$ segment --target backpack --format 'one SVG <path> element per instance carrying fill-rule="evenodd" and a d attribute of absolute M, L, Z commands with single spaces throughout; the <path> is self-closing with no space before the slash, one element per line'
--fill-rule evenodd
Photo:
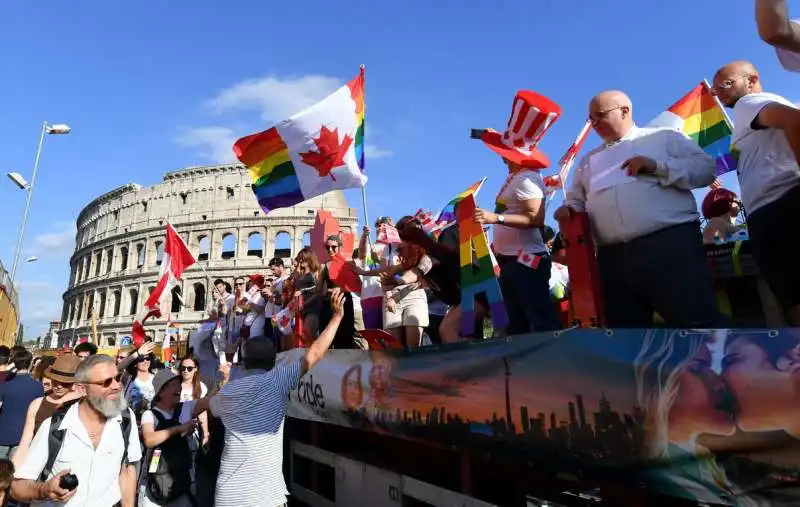
<path fill-rule="evenodd" d="M 51 473 L 56 459 L 63 443 L 65 436 L 66 430 L 61 430 L 60 426 L 67 412 L 74 404 L 79 402 L 80 398 L 62 404 L 52 415 L 49 431 L 48 446 L 48 454 L 46 463 L 39 477 L 39 481 L 46 481 L 49 477 Z M 121 463 L 121 467 L 127 463 L 128 451 L 132 420 L 130 415 L 130 411 L 126 408 L 121 414 L 120 425 L 124 440 L 124 448 Z"/>
<path fill-rule="evenodd" d="M 193 465 L 193 454 L 189 446 L 188 439 L 181 435 L 174 435 L 153 450 L 153 454 L 160 451 L 160 456 L 156 459 L 155 471 L 152 470 L 153 465 L 151 457 L 146 480 L 147 491 L 152 499 L 161 504 L 165 504 L 186 495 L 194 505 L 194 498 L 190 492 L 191 480 L 191 469 Z M 179 403 L 175 408 L 173 415 L 170 419 L 166 419 L 158 410 L 151 410 L 157 421 L 155 429 L 162 430 L 180 425 L 179 420 L 183 404 Z"/>

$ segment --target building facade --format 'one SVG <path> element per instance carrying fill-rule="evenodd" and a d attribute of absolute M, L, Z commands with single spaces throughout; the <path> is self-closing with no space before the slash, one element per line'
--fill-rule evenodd
<path fill-rule="evenodd" d="M 162 183 L 147 188 L 134 184 L 124 185 L 95 199 L 80 212 L 77 221 L 76 248 L 71 258 L 69 286 L 64 294 L 58 345 L 73 344 L 96 333 L 98 345 L 113 347 L 130 334 L 132 322 L 156 284 L 163 254 L 166 222 L 172 224 L 199 262 L 184 272 L 182 283 L 165 302 L 160 321 L 147 321 L 147 332 L 161 342 L 167 328 L 168 318 L 181 337 L 197 327 L 207 315 L 214 279 L 221 278 L 231 282 L 235 276 L 266 272 L 266 265 L 272 257 L 292 258 L 303 246 L 308 246 L 317 210 L 327 209 L 338 219 L 343 232 L 357 233 L 357 211 L 349 207 L 342 192 L 336 191 L 307 201 L 295 207 L 273 210 L 267 215 L 260 209 L 252 192 L 249 174 L 244 166 L 235 164 L 192 168 L 166 174 Z"/>
<path fill-rule="evenodd" d="M 11 281 L 9 273 L 5 269 L 1 261 L 0 263 L 0 345 L 12 347 L 15 343 L 17 338 L 19 319 L 19 312 L 18 295 Z"/>

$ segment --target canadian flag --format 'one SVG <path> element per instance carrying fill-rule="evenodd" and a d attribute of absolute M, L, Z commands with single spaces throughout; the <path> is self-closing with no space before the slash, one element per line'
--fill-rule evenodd
<path fill-rule="evenodd" d="M 444 228 L 447 225 L 446 222 L 437 222 L 432 212 L 424 209 L 418 209 L 414 216 L 421 223 L 423 231 L 428 235 L 432 235 Z"/>
<path fill-rule="evenodd" d="M 395 227 L 387 224 L 382 224 L 379 229 L 378 234 L 376 241 L 377 243 L 386 245 L 397 244 L 401 243 L 398 231 Z"/>
<path fill-rule="evenodd" d="M 521 249 L 518 250 L 517 260 L 520 264 L 524 265 L 533 269 L 537 269 L 541 260 L 541 256 L 534 254 L 528 253 Z"/>
<path fill-rule="evenodd" d="M 151 317 L 160 317 L 160 308 L 162 300 L 168 295 L 177 284 L 185 270 L 197 262 L 185 244 L 172 225 L 168 223 L 166 227 L 166 239 L 158 281 L 155 288 L 145 302 L 142 316 L 134 321 L 132 329 L 132 339 L 134 346 L 138 347 L 145 340 L 144 322 Z"/>

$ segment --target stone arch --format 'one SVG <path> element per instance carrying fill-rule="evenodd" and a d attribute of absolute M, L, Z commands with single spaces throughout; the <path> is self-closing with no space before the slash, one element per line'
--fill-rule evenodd
<path fill-rule="evenodd" d="M 247 257 L 254 257 L 263 258 L 264 250 L 264 238 L 263 233 L 256 231 L 249 233 L 247 240 Z"/>
<path fill-rule="evenodd" d="M 292 249 L 292 237 L 289 232 L 282 230 L 277 233 L 275 237 L 275 242 L 274 257 L 283 258 L 291 258 L 293 254 Z"/>
<path fill-rule="evenodd" d="M 113 302 L 113 316 L 118 317 L 120 313 L 121 301 L 121 290 L 116 290 L 112 292 Z"/>
<path fill-rule="evenodd" d="M 155 264 L 160 266 L 162 262 L 164 253 L 164 245 L 161 240 L 157 240 L 154 244 L 155 248 Z"/>
<path fill-rule="evenodd" d="M 127 270 L 128 266 L 129 249 L 124 246 L 120 248 L 120 270 L 122 271 Z"/>
<path fill-rule="evenodd" d="M 208 261 L 210 254 L 210 246 L 211 242 L 209 237 L 205 235 L 201 235 L 198 239 L 199 248 L 198 251 L 198 261 Z"/>
<path fill-rule="evenodd" d="M 236 253 L 236 237 L 232 232 L 228 232 L 222 235 L 221 256 L 222 259 L 230 259 L 235 257 Z"/>
<path fill-rule="evenodd" d="M 130 304 L 129 307 L 129 315 L 135 315 L 138 310 L 138 305 L 139 293 L 137 288 L 131 288 L 129 291 Z"/>
<path fill-rule="evenodd" d="M 146 258 L 146 251 L 144 243 L 140 243 L 136 245 L 137 264 L 137 268 L 141 268 L 144 267 Z"/>
<path fill-rule="evenodd" d="M 193 308 L 194 311 L 203 311 L 205 308 L 206 296 L 206 292 L 205 285 L 201 282 L 197 282 L 193 284 L 194 297 Z"/>
<path fill-rule="evenodd" d="M 181 297 L 182 296 L 181 291 L 182 293 L 180 286 L 177 286 L 172 289 L 171 294 L 171 298 L 170 313 L 176 313 L 180 312 L 182 304 Z"/>

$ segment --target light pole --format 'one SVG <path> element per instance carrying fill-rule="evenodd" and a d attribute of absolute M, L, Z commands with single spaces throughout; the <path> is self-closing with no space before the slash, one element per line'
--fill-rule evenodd
<path fill-rule="evenodd" d="M 62 135 L 69 134 L 71 130 L 68 125 L 62 124 L 50 125 L 45 121 L 43 124 L 34 164 L 32 176 L 29 184 L 17 173 L 9 173 L 8 177 L 23 190 L 27 190 L 26 204 L 21 225 L 10 277 L 13 285 L 18 264 L 25 232 L 29 210 L 39 164 L 40 156 L 42 151 L 44 140 L 46 134 L 55 135 Z"/>

